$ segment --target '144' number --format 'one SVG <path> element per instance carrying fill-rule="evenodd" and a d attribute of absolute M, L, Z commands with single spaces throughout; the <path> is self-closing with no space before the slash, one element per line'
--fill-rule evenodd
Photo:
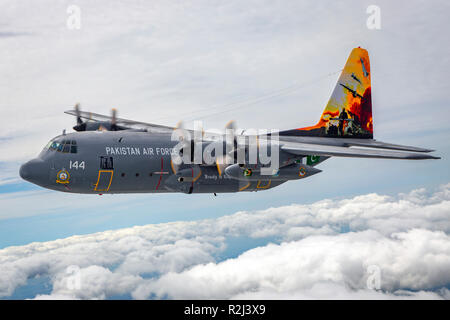
<path fill-rule="evenodd" d="M 79 161 L 81 162 L 76 161 L 74 162 L 70 161 L 70 169 L 74 168 L 75 169 L 83 169 L 84 171 L 85 167 L 85 161 Z"/>

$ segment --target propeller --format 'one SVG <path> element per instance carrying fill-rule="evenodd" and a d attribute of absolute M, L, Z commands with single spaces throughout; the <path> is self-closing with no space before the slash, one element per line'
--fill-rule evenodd
<path fill-rule="evenodd" d="M 228 122 L 225 126 L 225 134 L 226 139 L 225 144 L 225 150 L 222 154 L 216 155 L 216 164 L 217 170 L 220 176 L 222 176 L 226 168 L 230 165 L 234 163 L 237 158 L 237 154 L 238 144 L 237 139 L 235 135 L 236 126 L 234 120 Z"/>
<path fill-rule="evenodd" d="M 238 152 L 239 146 L 237 137 L 235 135 L 236 126 L 234 121 L 230 121 L 225 126 L 225 138 L 226 140 L 224 144 L 225 149 L 222 154 L 216 154 L 216 165 L 219 175 L 222 176 L 228 166 L 235 163 L 238 157 Z M 183 163 L 176 164 L 177 161 L 172 161 L 172 168 L 175 174 L 180 170 L 183 165 L 193 165 L 195 158 L 195 145 L 198 143 L 202 143 L 202 138 L 204 134 L 203 128 L 199 127 L 195 128 L 194 133 L 194 138 L 183 132 L 185 124 L 181 121 L 175 126 L 174 130 L 180 130 L 179 134 L 184 140 L 184 145 L 180 149 L 179 155 L 183 158 L 187 155 L 182 153 L 190 151 L 190 163 Z M 198 132 L 201 132 L 200 138 Z"/>
<path fill-rule="evenodd" d="M 80 103 L 76 103 L 74 108 L 75 108 L 76 115 L 77 119 L 77 125 L 79 125 L 83 123 L 83 122 L 80 115 Z"/>
<path fill-rule="evenodd" d="M 80 103 L 76 103 L 74 109 L 75 109 L 77 124 L 72 128 L 76 131 L 86 131 L 87 124 L 84 122 L 83 121 L 80 114 Z"/>
<path fill-rule="evenodd" d="M 111 121 L 102 121 L 94 122 L 89 120 L 87 121 L 83 121 L 81 115 L 80 107 L 80 103 L 76 103 L 74 107 L 76 118 L 77 124 L 73 128 L 74 130 L 79 132 L 84 131 L 90 131 L 101 130 L 114 131 L 123 130 L 117 123 L 117 111 L 114 107 L 111 112 Z"/>
<path fill-rule="evenodd" d="M 184 130 L 184 124 L 182 120 L 180 120 L 176 125 L 174 129 L 175 130 L 180 130 L 179 133 L 181 135 L 180 138 L 184 140 L 185 134 L 181 131 Z M 171 162 L 172 169 L 176 175 L 183 163 L 176 164 L 172 159 Z M 181 157 L 183 157 L 184 147 L 182 147 L 179 153 Z M 184 145 L 186 145 L 186 141 L 185 140 Z"/>
<path fill-rule="evenodd" d="M 110 129 L 112 131 L 117 131 L 118 127 L 117 126 L 117 109 L 113 108 L 112 107 L 111 116 L 112 114 Z"/>
<path fill-rule="evenodd" d="M 186 165 L 195 167 L 202 162 L 203 139 L 204 133 L 203 127 L 197 122 L 194 122 L 194 130 L 190 131 L 186 130 L 182 121 L 179 121 L 173 130 L 178 130 L 177 135 L 179 136 L 179 140 L 182 141 L 182 145 L 179 151 L 179 155 L 182 157 L 182 163 L 176 164 L 177 161 L 172 161 L 172 169 L 176 174 L 182 166 Z M 200 157 L 200 163 L 195 163 L 198 157 Z M 186 161 L 186 156 L 188 156 L 189 161 Z M 195 154 L 200 151 L 198 155 Z M 199 149 L 196 148 L 197 145 Z"/>

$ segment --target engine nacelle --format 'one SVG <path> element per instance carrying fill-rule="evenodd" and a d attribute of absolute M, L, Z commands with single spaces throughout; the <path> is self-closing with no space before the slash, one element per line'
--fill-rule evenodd
<path fill-rule="evenodd" d="M 225 174 L 231 178 L 236 179 L 242 181 L 254 181 L 265 180 L 280 181 L 300 179 L 308 177 L 321 172 L 321 170 L 304 164 L 295 163 L 278 169 L 269 174 L 261 174 L 261 167 L 251 168 L 247 167 L 237 164 L 231 165 L 225 169 Z"/>

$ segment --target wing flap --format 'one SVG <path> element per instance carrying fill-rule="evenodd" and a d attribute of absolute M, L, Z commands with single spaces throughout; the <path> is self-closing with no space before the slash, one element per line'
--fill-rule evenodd
<path fill-rule="evenodd" d="M 281 146 L 282 151 L 297 155 L 314 155 L 323 156 L 346 157 L 369 158 L 394 159 L 423 160 L 421 159 L 440 159 L 439 157 L 435 157 L 427 154 L 422 153 L 404 152 L 387 150 L 377 149 L 368 149 L 349 147 L 344 147 L 314 144 L 296 143 L 286 143 Z"/>

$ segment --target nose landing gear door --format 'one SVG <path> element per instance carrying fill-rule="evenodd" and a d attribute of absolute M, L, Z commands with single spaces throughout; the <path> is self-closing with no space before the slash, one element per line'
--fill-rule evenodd
<path fill-rule="evenodd" d="M 101 156 L 100 159 L 100 168 L 98 174 L 98 178 L 96 183 L 94 186 L 94 190 L 97 191 L 107 192 L 110 188 L 114 172 L 113 159 L 112 157 L 107 157 Z"/>

